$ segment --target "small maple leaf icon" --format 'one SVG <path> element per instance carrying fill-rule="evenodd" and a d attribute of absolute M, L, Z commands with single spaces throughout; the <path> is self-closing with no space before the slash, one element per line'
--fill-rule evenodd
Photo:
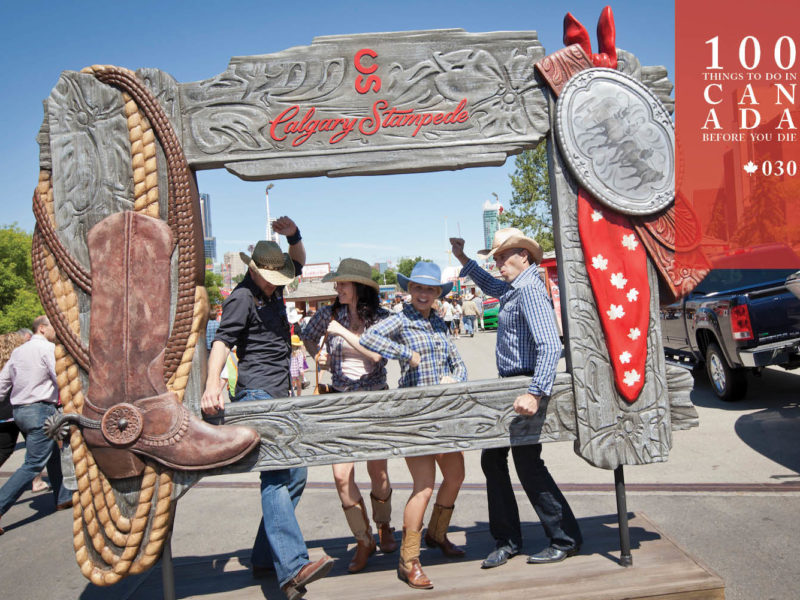
<path fill-rule="evenodd" d="M 743 164 L 743 169 L 750 175 L 752 175 L 758 168 L 758 167 L 754 162 L 753 164 L 752 160 L 744 165 Z"/>

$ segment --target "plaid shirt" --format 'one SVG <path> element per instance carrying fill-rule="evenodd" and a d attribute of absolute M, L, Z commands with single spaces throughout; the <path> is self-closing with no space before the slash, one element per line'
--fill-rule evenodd
<path fill-rule="evenodd" d="M 377 390 L 386 389 L 386 358 L 375 364 L 372 371 L 355 381 L 344 376 L 342 372 L 342 354 L 344 346 L 347 342 L 339 335 L 327 337 L 326 345 L 332 377 L 332 386 L 339 391 Z M 319 344 L 320 340 L 324 335 L 331 320 L 333 307 L 329 305 L 319 309 L 300 333 L 300 338 Z M 339 308 L 337 321 L 347 329 L 350 325 L 349 309 L 346 305 Z M 379 308 L 375 317 L 379 321 L 387 317 L 391 314 L 385 309 Z"/>
<path fill-rule="evenodd" d="M 361 345 L 387 358 L 400 360 L 401 369 L 400 388 L 438 384 L 443 377 L 448 375 L 459 381 L 465 381 L 467 377 L 466 367 L 457 350 L 449 333 L 448 325 L 432 310 L 429 319 L 424 318 L 410 303 L 403 304 L 403 311 L 393 315 L 369 328 L 361 337 Z M 414 351 L 418 352 L 421 358 L 420 366 L 411 368 L 408 361 Z"/>
<path fill-rule="evenodd" d="M 478 266 L 474 260 L 470 260 L 461 271 L 460 276 L 470 276 L 483 291 L 499 299 L 498 328 L 496 351 L 496 361 L 499 374 L 503 377 L 525 374 L 534 374 L 528 391 L 535 396 L 547 395 L 551 393 L 557 365 L 562 349 L 556 324 L 552 302 L 549 297 L 536 265 L 531 266 L 510 283 L 495 278 Z"/>

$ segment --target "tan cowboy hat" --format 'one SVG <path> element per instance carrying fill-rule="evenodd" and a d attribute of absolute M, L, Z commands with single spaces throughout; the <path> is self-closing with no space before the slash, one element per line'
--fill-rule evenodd
<path fill-rule="evenodd" d="M 341 261 L 336 270 L 325 275 L 321 281 L 328 282 L 346 281 L 358 283 L 371 287 L 377 291 L 380 285 L 371 278 L 372 273 L 372 269 L 369 264 L 364 261 L 353 258 L 346 258 Z"/>
<path fill-rule="evenodd" d="M 530 254 L 535 264 L 539 264 L 543 256 L 543 251 L 536 241 L 524 235 L 522 231 L 516 228 L 503 228 L 496 231 L 491 248 L 478 251 L 478 254 L 484 256 L 492 256 L 497 252 L 505 249 L 514 248 L 521 248 L 527 250 Z"/>
<path fill-rule="evenodd" d="M 292 282 L 295 276 L 294 264 L 289 255 L 281 251 L 280 246 L 272 241 L 261 240 L 256 245 L 252 257 L 241 251 L 239 256 L 243 262 L 254 269 L 269 283 L 276 286 L 286 285 Z"/>

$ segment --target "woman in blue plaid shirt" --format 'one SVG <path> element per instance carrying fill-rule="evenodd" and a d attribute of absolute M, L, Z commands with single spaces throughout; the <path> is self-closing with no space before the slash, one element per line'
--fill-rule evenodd
<path fill-rule="evenodd" d="M 398 281 L 402 288 L 411 294 L 411 302 L 404 304 L 402 312 L 393 315 L 370 328 L 361 336 L 361 345 L 387 358 L 400 360 L 401 369 L 400 388 L 458 382 L 467 380 L 466 367 L 456 349 L 446 324 L 431 308 L 435 300 L 447 294 L 452 287 L 452 283 L 441 284 L 440 268 L 433 263 L 417 262 L 409 279 L 398 273 Z M 439 547 L 447 557 L 463 557 L 464 551 L 451 543 L 446 535 L 456 499 L 464 478 L 464 459 L 461 451 L 430 456 L 407 457 L 406 461 L 413 480 L 413 490 L 404 510 L 404 528 L 397 576 L 414 588 L 429 589 L 434 586 L 422 570 L 419 560 L 421 533 L 424 515 L 434 487 L 437 462 L 443 477 L 425 537 L 427 547 Z"/>
<path fill-rule="evenodd" d="M 371 278 L 371 267 L 365 262 L 351 257 L 341 261 L 336 271 L 328 274 L 323 280 L 336 282 L 337 298 L 333 306 L 322 307 L 302 330 L 301 337 L 312 356 L 317 354 L 322 336 L 326 336 L 324 344 L 327 354 L 323 353 L 318 357 L 319 365 L 329 369 L 332 375 L 332 388 L 338 392 L 386 389 L 386 359 L 379 354 L 368 350 L 359 344 L 360 335 L 369 326 L 389 316 L 389 312 L 379 306 L 378 285 Z M 376 547 L 362 495 L 355 481 L 354 463 L 333 464 L 334 481 L 349 525 L 357 541 L 356 550 L 347 569 L 353 574 L 364 569 L 368 559 L 375 551 Z M 367 469 L 371 482 L 371 501 L 374 519 L 378 528 L 380 548 L 385 554 L 397 550 L 397 543 L 390 525 L 391 513 L 391 491 L 386 459 L 367 461 Z"/>

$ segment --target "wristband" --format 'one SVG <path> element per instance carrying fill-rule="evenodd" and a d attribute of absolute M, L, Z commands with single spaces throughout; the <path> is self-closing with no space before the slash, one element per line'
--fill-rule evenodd
<path fill-rule="evenodd" d="M 302 240 L 302 237 L 300 233 L 299 228 L 297 228 L 295 233 L 293 235 L 289 236 L 286 238 L 289 245 L 294 245 L 298 243 Z"/>

